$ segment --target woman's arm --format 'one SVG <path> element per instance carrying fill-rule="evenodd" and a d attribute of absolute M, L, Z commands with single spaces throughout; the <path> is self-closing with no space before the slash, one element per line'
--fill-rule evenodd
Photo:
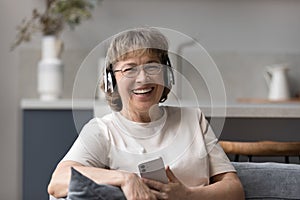
<path fill-rule="evenodd" d="M 57 198 L 63 197 L 67 196 L 69 183 L 71 176 L 71 167 L 75 168 L 78 171 L 95 182 L 99 184 L 107 184 L 115 186 L 119 186 L 123 190 L 124 194 L 128 200 L 133 199 L 138 199 L 142 197 L 150 197 L 147 199 L 156 199 L 154 194 L 150 190 L 141 180 L 136 174 L 123 171 L 113 170 L 91 167 L 84 166 L 78 162 L 70 161 L 64 161 L 59 163 L 53 174 L 50 182 L 48 188 L 48 193 L 53 196 Z"/>
<path fill-rule="evenodd" d="M 242 186 L 236 174 L 231 172 L 221 174 L 217 175 L 212 178 L 213 183 L 207 186 L 189 187 L 186 186 L 180 182 L 169 168 L 167 168 L 166 171 L 170 182 L 167 184 L 160 183 L 158 182 L 146 179 L 143 180 L 149 187 L 153 189 L 152 191 L 158 199 L 162 199 L 181 200 L 181 199 L 192 200 L 205 199 L 210 200 L 227 200 L 225 199 L 232 200 L 239 200 L 244 199 L 244 194 Z"/>
<path fill-rule="evenodd" d="M 191 191 L 191 199 L 196 199 L 200 197 L 204 199 L 212 199 L 216 200 L 220 199 L 224 200 L 228 199 L 229 200 L 241 200 L 245 198 L 243 188 L 241 183 L 239 179 L 236 174 L 237 173 L 229 172 L 227 173 L 219 174 L 213 177 L 212 178 L 213 183 L 207 186 L 201 187 L 192 188 Z"/>
<path fill-rule="evenodd" d="M 59 163 L 56 168 L 53 174 L 50 182 L 48 188 L 48 193 L 53 196 L 57 198 L 59 197 L 63 197 L 67 196 L 68 188 L 71 177 L 71 167 L 72 167 L 97 183 L 104 183 L 113 185 L 118 186 L 120 186 L 125 177 L 124 178 L 124 173 L 122 173 L 118 171 L 108 170 L 100 168 L 90 167 L 83 166 L 83 165 L 77 162 L 71 161 L 64 161 L 60 163 Z"/>

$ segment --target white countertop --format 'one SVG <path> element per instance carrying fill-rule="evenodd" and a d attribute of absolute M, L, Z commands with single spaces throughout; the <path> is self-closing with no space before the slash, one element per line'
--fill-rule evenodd
<path fill-rule="evenodd" d="M 93 109 L 95 101 L 91 99 L 78 99 L 73 101 L 72 99 L 62 99 L 50 101 L 42 101 L 39 99 L 22 99 L 21 102 L 21 108 L 24 109 L 73 109 Z M 102 102 L 99 101 L 98 104 L 101 104 L 106 105 L 104 101 Z"/>
<path fill-rule="evenodd" d="M 198 105 L 207 116 L 222 117 L 224 116 L 229 117 L 239 117 L 272 118 L 300 118 L 300 103 L 293 103 L 257 104 L 253 104 L 238 103 L 234 104 L 230 104 L 225 107 L 220 105 L 214 106 L 213 110 L 209 104 Z M 104 100 L 98 101 L 100 100 L 95 101 L 91 99 L 77 99 L 73 101 L 70 99 L 63 99 L 52 101 L 42 101 L 38 99 L 23 99 L 21 102 L 21 109 L 46 110 L 61 110 L 65 109 L 88 110 L 95 110 L 96 114 L 98 109 L 103 109 L 107 110 L 108 106 Z M 188 104 L 185 105 L 189 106 Z"/>

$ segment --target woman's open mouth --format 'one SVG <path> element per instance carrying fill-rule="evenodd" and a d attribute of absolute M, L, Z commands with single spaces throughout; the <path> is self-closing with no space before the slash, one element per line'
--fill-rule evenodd
<path fill-rule="evenodd" d="M 136 89 L 132 90 L 134 94 L 139 95 L 143 95 L 151 93 L 154 89 L 154 87 L 152 87 L 150 88 Z"/>

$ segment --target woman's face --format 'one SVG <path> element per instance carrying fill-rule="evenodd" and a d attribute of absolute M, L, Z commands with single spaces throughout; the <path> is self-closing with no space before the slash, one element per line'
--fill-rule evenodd
<path fill-rule="evenodd" d="M 130 113 L 143 113 L 148 112 L 150 108 L 154 105 L 158 104 L 162 95 L 164 89 L 163 70 L 161 70 L 158 74 L 152 75 L 147 74 L 141 66 L 142 65 L 153 63 L 160 63 L 159 58 L 155 55 L 146 54 L 138 57 L 134 57 L 121 61 L 117 62 L 114 67 L 115 75 L 119 93 L 122 101 L 123 107 L 121 112 L 125 110 Z M 129 78 L 124 76 L 124 74 L 118 70 L 130 69 L 133 68 L 137 69 L 138 73 L 136 76 Z"/>

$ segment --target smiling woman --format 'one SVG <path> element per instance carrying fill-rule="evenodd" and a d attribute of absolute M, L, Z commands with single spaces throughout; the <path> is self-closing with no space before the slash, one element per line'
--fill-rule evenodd
<path fill-rule="evenodd" d="M 217 139 L 200 109 L 164 106 L 159 104 L 166 100 L 174 82 L 174 76 L 168 54 L 168 45 L 167 38 L 155 28 L 139 28 L 120 33 L 113 38 L 107 52 L 106 65 L 104 69 L 105 74 L 100 87 L 105 91 L 107 101 L 114 112 L 101 118 L 94 118 L 84 126 L 79 136 L 67 154 L 59 164 L 53 174 L 48 190 L 50 194 L 56 197 L 61 197 L 74 194 L 72 190 L 74 169 L 70 178 L 71 167 L 94 182 L 108 188 L 112 186 L 128 200 L 137 199 L 170 199 L 174 200 L 191 199 L 243 199 L 243 189 L 234 169 L 223 150 L 217 143 Z M 166 165 L 165 170 L 169 181 L 165 183 L 149 179 L 138 177 L 138 164 L 157 157 L 161 157 Z M 89 188 L 90 180 L 79 187 L 89 191 L 94 190 Z M 100 195 L 111 195 L 108 189 L 102 191 Z M 79 199 L 73 196 L 67 197 L 71 199 Z M 75 193 L 82 195 L 83 190 Z M 91 199 L 90 195 L 85 199 Z M 92 199 L 104 199 L 96 197 Z"/>

